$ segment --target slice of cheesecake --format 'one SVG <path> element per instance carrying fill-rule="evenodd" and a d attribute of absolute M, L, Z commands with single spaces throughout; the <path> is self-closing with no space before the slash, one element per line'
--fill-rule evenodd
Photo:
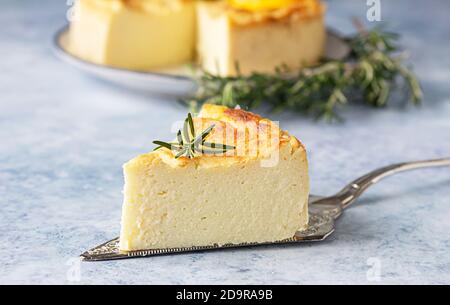
<path fill-rule="evenodd" d="M 231 145 L 235 148 L 221 155 L 200 154 L 191 159 L 185 156 L 177 158 L 171 149 L 164 148 L 136 157 L 124 165 L 125 186 L 120 239 L 120 249 L 124 251 L 247 243 L 256 242 L 260 243 L 279 241 L 293 237 L 298 230 L 305 229 L 308 223 L 308 203 L 309 185 L 307 160 L 304 146 L 293 136 L 279 129 L 276 124 L 255 114 L 238 109 L 230 109 L 221 106 L 205 105 L 198 116 L 192 120 L 197 134 L 211 126 L 215 126 L 205 140 L 209 142 Z"/>
<path fill-rule="evenodd" d="M 195 9 L 193 1 L 188 0 L 76 0 L 75 14 L 70 26 L 70 52 L 79 57 L 97 64 L 137 70 L 148 70 L 168 67 L 189 62 L 194 59 L 195 37 Z"/>
<path fill-rule="evenodd" d="M 203 69 L 211 73 L 226 76 L 233 76 L 238 73 L 237 64 L 241 73 L 245 75 L 255 72 L 272 73 L 278 67 L 284 66 L 290 69 L 298 69 L 305 66 L 317 63 L 324 53 L 326 35 L 324 21 L 325 7 L 317 0 L 223 0 L 221 1 L 199 1 L 197 7 L 198 39 L 197 45 L 199 62 Z"/>

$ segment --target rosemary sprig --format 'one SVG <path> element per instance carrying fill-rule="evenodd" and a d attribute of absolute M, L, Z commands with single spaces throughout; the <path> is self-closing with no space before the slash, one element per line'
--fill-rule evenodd
<path fill-rule="evenodd" d="M 213 155 L 222 154 L 230 150 L 234 150 L 235 146 L 206 142 L 207 138 L 215 127 L 215 125 L 211 125 L 203 131 L 197 136 L 196 135 L 195 129 L 191 113 L 190 112 L 184 122 L 183 129 L 177 132 L 177 142 L 152 141 L 154 144 L 158 145 L 154 150 L 160 149 L 164 147 L 174 152 L 176 159 L 182 156 L 185 156 L 189 158 L 194 158 L 198 154 L 206 154 Z"/>
<path fill-rule="evenodd" d="M 224 105 L 231 107 L 238 105 L 247 109 L 254 108 L 265 102 L 275 111 L 290 109 L 309 115 L 330 120 L 338 118 L 336 112 L 338 106 L 361 100 L 374 107 L 382 107 L 387 105 L 392 90 L 401 80 L 408 85 L 411 100 L 414 104 L 418 104 L 422 98 L 422 92 L 418 81 L 412 72 L 404 64 L 405 55 L 400 53 L 396 43 L 399 37 L 395 34 L 385 32 L 378 28 L 367 31 L 357 24 L 359 32 L 355 36 L 346 40 L 351 49 L 349 56 L 341 60 L 324 59 L 319 65 L 301 70 L 293 73 L 283 67 L 277 68 L 274 74 L 254 73 L 248 76 L 239 74 L 235 77 L 221 77 L 204 71 L 197 80 L 199 90 L 190 98 L 183 101 L 196 109 L 205 102 Z"/>

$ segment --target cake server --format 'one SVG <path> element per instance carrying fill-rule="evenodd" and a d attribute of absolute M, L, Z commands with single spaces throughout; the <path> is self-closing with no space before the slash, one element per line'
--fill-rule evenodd
<path fill-rule="evenodd" d="M 81 259 L 85 261 L 100 261 L 152 256 L 159 255 L 191 252 L 220 249 L 244 247 L 262 245 L 298 243 L 318 241 L 323 241 L 333 233 L 335 229 L 335 220 L 341 216 L 345 209 L 354 203 L 368 188 L 386 177 L 405 171 L 423 168 L 445 166 L 450 166 L 450 158 L 439 159 L 411 162 L 401 163 L 388 166 L 375 170 L 351 182 L 335 195 L 327 197 L 311 195 L 309 201 L 309 213 L 310 218 L 308 228 L 304 231 L 297 232 L 292 238 L 272 243 L 251 243 L 204 246 L 198 246 L 182 248 L 158 249 L 154 249 L 126 252 L 119 251 L 119 238 L 116 238 L 87 251 L 81 255 Z"/>

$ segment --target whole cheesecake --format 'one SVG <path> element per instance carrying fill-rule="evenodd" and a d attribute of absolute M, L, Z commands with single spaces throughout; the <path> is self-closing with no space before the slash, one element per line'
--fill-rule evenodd
<path fill-rule="evenodd" d="M 163 68 L 179 65 L 193 60 L 195 49 L 195 9 L 193 0 L 76 0 L 75 15 L 70 26 L 70 52 L 77 56 L 94 63 L 115 67 L 137 70 L 147 70 Z"/>
<path fill-rule="evenodd" d="M 213 74 L 225 76 L 234 76 L 239 73 L 246 75 L 254 72 L 273 73 L 276 68 L 283 67 L 294 70 L 317 63 L 324 53 L 326 34 L 324 22 L 325 7 L 317 0 L 223 0 L 221 1 L 199 1 L 197 5 L 198 39 L 197 44 L 198 58 L 203 69 Z"/>
<path fill-rule="evenodd" d="M 181 156 L 177 158 L 176 153 L 167 147 L 136 157 L 124 165 L 125 186 L 120 239 L 120 250 L 125 251 L 249 243 L 259 243 L 280 241 L 294 236 L 297 231 L 305 229 L 308 223 L 308 205 L 309 187 L 308 168 L 305 148 L 295 137 L 280 129 L 277 124 L 252 113 L 241 110 L 206 104 L 198 116 L 192 120 L 196 135 L 208 128 L 213 131 L 207 136 L 206 141 L 230 145 L 235 148 L 220 155 L 199 154 L 194 157 Z"/>

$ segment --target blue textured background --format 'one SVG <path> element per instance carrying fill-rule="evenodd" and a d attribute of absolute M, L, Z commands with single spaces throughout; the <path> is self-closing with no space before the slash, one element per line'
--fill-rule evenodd
<path fill-rule="evenodd" d="M 122 181 L 121 164 L 134 156 L 149 150 L 153 139 L 170 137 L 171 122 L 184 118 L 186 110 L 173 101 L 160 99 L 114 87 L 86 76 L 57 60 L 51 53 L 51 37 L 65 23 L 66 1 L 1 0 L 0 8 L 0 34 L 0 283 L 70 283 L 70 261 L 85 250 L 117 235 L 119 230 Z M 450 283 L 450 168 L 417 171 L 394 177 L 374 187 L 338 222 L 336 234 L 325 243 L 288 247 L 267 247 L 100 263 L 81 263 L 80 283 L 290 283 L 367 283 L 368 258 L 377 258 L 381 265 L 381 283 Z M 402 43 L 410 50 L 412 62 L 422 81 L 426 98 L 422 108 L 396 106 L 385 110 L 356 107 L 343 112 L 347 122 L 337 125 L 319 123 L 288 113 L 270 116 L 304 142 L 308 148 L 311 167 L 312 191 L 318 194 L 330 194 L 357 176 L 377 167 L 400 161 L 450 156 L 450 22 L 448 16 L 450 1 L 404 1 L 382 1 L 382 18 L 389 23 L 389 28 L 403 35 Z M 331 1 L 328 17 L 328 24 L 346 33 L 352 32 L 349 16 L 365 17 L 366 9 L 365 1 Z"/>

